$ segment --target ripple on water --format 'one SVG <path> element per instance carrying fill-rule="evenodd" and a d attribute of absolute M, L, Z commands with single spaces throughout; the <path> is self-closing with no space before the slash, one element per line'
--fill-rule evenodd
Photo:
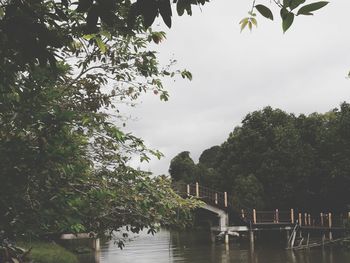
<path fill-rule="evenodd" d="M 166 230 L 162 230 L 154 236 L 148 235 L 144 232 L 132 237 L 126 244 L 125 248 L 121 250 L 112 242 L 107 243 L 102 245 L 101 251 L 97 256 L 97 260 L 86 260 L 80 262 L 85 263 L 350 263 L 350 253 L 343 250 L 325 249 L 312 249 L 308 251 L 301 251 L 295 252 L 287 251 L 278 246 L 263 244 L 255 249 L 255 251 L 251 251 L 248 244 L 230 244 L 228 247 L 223 244 L 211 244 L 208 233 L 176 233 L 178 232 L 171 233 Z"/>

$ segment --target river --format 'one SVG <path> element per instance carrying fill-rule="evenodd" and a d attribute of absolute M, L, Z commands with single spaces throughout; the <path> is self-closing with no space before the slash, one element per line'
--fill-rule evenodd
<path fill-rule="evenodd" d="M 124 249 L 120 250 L 112 241 L 101 244 L 101 251 L 94 255 L 81 255 L 81 263 L 350 263 L 350 251 L 334 247 L 320 248 L 316 248 L 300 251 L 288 251 L 284 249 L 284 244 L 281 244 L 281 240 L 257 241 L 254 250 L 251 249 L 248 242 L 232 242 L 228 245 L 218 242 L 214 244 L 210 241 L 210 237 L 208 233 L 204 232 L 170 232 L 166 230 L 162 230 L 153 236 L 145 233 L 141 233 L 128 240 Z"/>

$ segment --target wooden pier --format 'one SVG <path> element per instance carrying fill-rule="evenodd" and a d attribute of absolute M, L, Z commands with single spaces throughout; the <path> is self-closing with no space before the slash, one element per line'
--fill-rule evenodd
<path fill-rule="evenodd" d="M 219 225 L 211 228 L 212 233 L 219 233 L 226 236 L 224 239 L 228 244 L 230 235 L 249 234 L 250 243 L 254 245 L 256 237 L 256 233 L 260 231 L 285 231 L 289 248 L 295 248 L 296 241 L 300 242 L 298 245 L 299 248 L 304 242 L 309 242 L 310 232 L 318 232 L 322 238 L 324 243 L 327 238 L 327 242 L 333 241 L 333 233 L 344 235 L 347 231 L 345 224 L 350 218 L 350 211 L 336 214 L 329 211 L 323 211 L 319 213 L 311 213 L 307 211 L 303 211 L 292 208 L 286 211 L 277 208 L 272 211 L 261 211 L 254 208 L 241 207 L 235 204 L 233 196 L 231 196 L 226 192 L 219 192 L 195 183 L 196 184 L 188 184 L 177 189 L 181 195 L 189 197 L 196 197 L 204 202 L 202 209 L 208 210 L 218 216 Z M 235 217 L 239 219 L 234 222 L 228 218 L 230 214 L 235 214 Z M 308 235 L 304 239 L 303 235 Z"/>

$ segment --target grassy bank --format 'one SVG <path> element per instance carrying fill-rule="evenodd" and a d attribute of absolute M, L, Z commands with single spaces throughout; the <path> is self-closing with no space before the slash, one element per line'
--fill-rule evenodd
<path fill-rule="evenodd" d="M 78 258 L 71 252 L 61 246 L 54 243 L 41 242 L 37 242 L 30 243 L 22 242 L 18 244 L 19 246 L 27 249 L 32 248 L 30 255 L 30 257 L 33 261 L 33 263 L 78 263 Z"/>

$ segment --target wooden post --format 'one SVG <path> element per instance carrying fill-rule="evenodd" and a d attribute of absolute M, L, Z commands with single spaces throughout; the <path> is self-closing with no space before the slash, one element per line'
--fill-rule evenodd
<path fill-rule="evenodd" d="M 256 218 L 256 211 L 257 210 L 253 209 L 253 222 L 255 225 L 257 221 Z"/>
<path fill-rule="evenodd" d="M 311 214 L 308 214 L 308 225 L 311 226 Z"/>
<path fill-rule="evenodd" d="M 328 215 L 329 220 L 328 221 L 329 224 L 328 225 L 330 229 L 332 226 L 332 215 L 330 212 Z"/>
<path fill-rule="evenodd" d="M 245 218 L 244 210 L 242 208 L 241 210 L 241 217 L 244 218 Z"/>
<path fill-rule="evenodd" d="M 307 213 L 304 213 L 304 225 L 307 226 L 308 224 L 308 219 L 307 221 L 308 217 Z"/>
<path fill-rule="evenodd" d="M 294 209 L 290 209 L 290 214 L 291 218 L 289 219 L 291 219 L 291 223 L 294 224 Z"/>
<path fill-rule="evenodd" d="M 324 226 L 324 221 L 323 214 L 321 211 L 320 216 L 320 220 L 321 226 Z"/>
<path fill-rule="evenodd" d="M 350 212 L 348 212 L 348 218 L 350 221 Z"/>
<path fill-rule="evenodd" d="M 277 208 L 275 211 L 275 219 L 276 223 L 279 223 L 279 211 Z"/>
<path fill-rule="evenodd" d="M 228 192 L 224 192 L 224 204 L 226 208 L 228 206 L 227 193 Z"/>
<path fill-rule="evenodd" d="M 198 199 L 199 195 L 199 184 L 200 183 L 196 182 L 196 196 Z"/>
<path fill-rule="evenodd" d="M 298 215 L 298 222 L 301 227 L 302 225 L 302 215 L 300 212 Z"/>
<path fill-rule="evenodd" d="M 190 186 L 191 185 L 187 184 L 187 196 L 190 196 Z"/>
<path fill-rule="evenodd" d="M 332 240 L 333 239 L 332 234 L 331 228 L 332 226 L 332 215 L 330 212 L 328 215 L 328 221 L 329 225 L 328 223 L 329 229 L 329 240 Z"/>
<path fill-rule="evenodd" d="M 215 193 L 215 203 L 217 206 L 218 202 L 218 195 L 219 194 Z"/>

